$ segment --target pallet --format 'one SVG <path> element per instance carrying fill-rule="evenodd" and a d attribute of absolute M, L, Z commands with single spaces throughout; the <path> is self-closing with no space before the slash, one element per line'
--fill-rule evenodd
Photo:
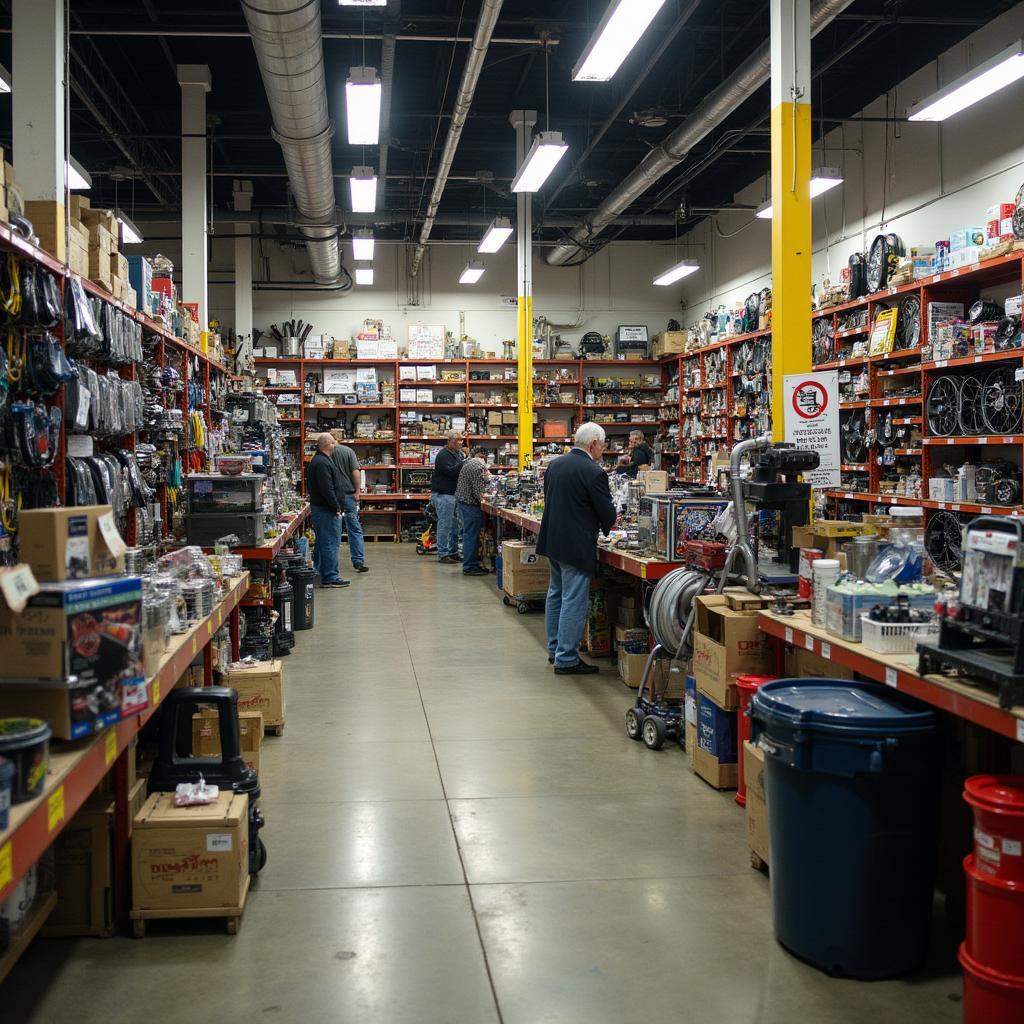
<path fill-rule="evenodd" d="M 130 910 L 134 938 L 143 939 L 146 934 L 146 920 L 208 918 L 224 918 L 226 934 L 232 935 L 237 934 L 241 926 L 241 920 L 252 876 L 247 875 L 245 881 L 239 906 L 233 907 L 165 909 L 159 910 Z"/>

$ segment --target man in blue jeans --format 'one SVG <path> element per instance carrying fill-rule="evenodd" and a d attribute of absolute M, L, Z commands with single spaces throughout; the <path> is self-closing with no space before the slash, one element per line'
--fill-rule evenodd
<path fill-rule="evenodd" d="M 475 448 L 470 459 L 466 460 L 461 468 L 455 493 L 462 525 L 463 559 L 463 574 L 467 576 L 480 576 L 490 574 L 482 565 L 479 556 L 479 538 L 482 522 L 481 501 L 489 489 L 490 479 L 485 460 L 485 449 Z"/>
<path fill-rule="evenodd" d="M 549 559 L 549 587 L 546 599 L 545 616 L 549 662 L 560 675 L 592 674 L 600 670 L 596 667 L 580 660 L 579 649 L 587 616 L 590 582 L 598 567 L 597 546 L 598 531 L 608 534 L 617 519 L 606 472 L 599 461 L 606 448 L 605 432 L 600 425 L 588 421 L 575 432 L 575 448 L 551 462 L 544 475 L 545 506 L 536 550 Z"/>
<path fill-rule="evenodd" d="M 306 479 L 315 534 L 313 562 L 315 571 L 319 574 L 322 588 L 341 588 L 349 586 L 351 582 L 341 578 L 339 571 L 339 551 L 343 510 L 343 485 L 341 476 L 330 455 L 337 443 L 331 433 L 321 433 L 317 440 L 318 449 L 307 468 Z"/>
<path fill-rule="evenodd" d="M 431 484 L 431 499 L 437 515 L 437 550 L 439 564 L 458 564 L 458 525 L 455 492 L 459 476 L 464 460 L 463 446 L 464 436 L 460 430 L 449 430 L 446 435 L 446 445 L 438 451 L 434 462 Z"/>
<path fill-rule="evenodd" d="M 341 475 L 343 487 L 342 504 L 344 525 L 347 532 L 351 559 L 356 573 L 367 573 L 369 568 L 365 563 L 365 551 L 363 531 L 359 515 L 359 506 L 362 478 L 357 456 L 351 447 L 338 443 L 331 453 L 331 459 Z"/>

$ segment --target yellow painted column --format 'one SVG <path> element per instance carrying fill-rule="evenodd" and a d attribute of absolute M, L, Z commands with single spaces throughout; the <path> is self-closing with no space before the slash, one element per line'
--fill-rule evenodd
<path fill-rule="evenodd" d="M 533 338 L 532 227 L 532 193 L 517 193 L 517 284 L 518 306 L 517 337 L 518 423 L 518 466 L 521 471 L 533 457 L 533 429 L 532 342 Z M 529 110 L 514 110 L 509 119 L 516 132 L 516 167 L 521 166 L 530 148 L 532 131 L 537 119 L 537 112 Z"/>
<path fill-rule="evenodd" d="M 784 375 L 808 372 L 811 368 L 811 311 L 812 249 L 810 184 L 811 164 L 810 50 L 810 0 L 771 0 L 771 184 L 772 216 L 772 431 L 775 441 L 784 440 Z"/>
<path fill-rule="evenodd" d="M 517 357 L 518 403 L 518 466 L 521 471 L 533 457 L 533 426 L 534 394 L 532 382 L 533 372 L 532 332 L 533 309 L 532 295 L 519 294 L 518 299 Z"/>

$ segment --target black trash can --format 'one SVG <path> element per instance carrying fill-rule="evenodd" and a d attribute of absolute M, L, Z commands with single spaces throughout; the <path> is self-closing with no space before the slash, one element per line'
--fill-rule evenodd
<path fill-rule="evenodd" d="M 307 567 L 292 568 L 288 574 L 288 578 L 293 588 L 293 627 L 295 631 L 308 630 L 314 628 L 314 613 L 316 572 L 311 568 Z"/>
<path fill-rule="evenodd" d="M 769 825 L 770 877 L 775 933 L 780 942 L 795 954 L 828 972 L 867 980 L 897 976 L 920 966 L 926 956 L 934 885 L 941 761 L 937 715 L 924 705 L 878 684 L 826 679 L 785 679 L 764 684 L 751 700 L 752 738 L 765 752 L 765 786 Z"/>

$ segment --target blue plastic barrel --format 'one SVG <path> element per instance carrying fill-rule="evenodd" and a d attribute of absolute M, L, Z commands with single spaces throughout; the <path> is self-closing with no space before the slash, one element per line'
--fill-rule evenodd
<path fill-rule="evenodd" d="M 898 976 L 919 966 L 926 957 L 935 871 L 941 759 L 937 715 L 920 703 L 874 683 L 823 679 L 784 679 L 762 685 L 751 701 L 752 738 L 765 752 L 765 787 L 769 826 L 770 876 L 775 932 L 780 942 L 793 953 L 830 973 L 868 979 Z"/>

